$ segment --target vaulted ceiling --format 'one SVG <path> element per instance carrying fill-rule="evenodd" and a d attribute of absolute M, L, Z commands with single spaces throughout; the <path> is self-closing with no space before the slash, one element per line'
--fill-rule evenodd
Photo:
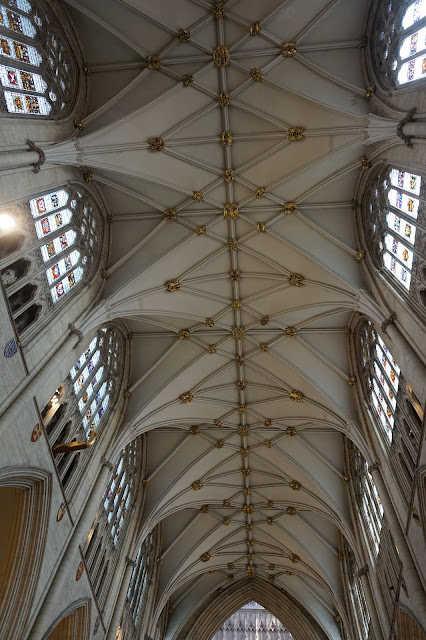
<path fill-rule="evenodd" d="M 162 544 L 155 618 L 166 605 L 173 608 L 166 637 L 174 638 L 198 606 L 220 588 L 233 591 L 254 569 L 255 581 L 265 581 L 282 589 L 311 614 L 329 638 L 341 638 L 336 612 L 345 620 L 343 575 L 338 553 L 341 533 L 353 544 L 348 489 L 345 483 L 344 435 L 360 438 L 345 328 L 350 323 L 357 292 L 364 287 L 351 204 L 364 155 L 363 116 L 368 113 L 359 44 L 364 31 L 368 0 L 227 0 L 223 18 L 215 18 L 211 0 L 68 0 L 69 12 L 77 30 L 88 65 L 89 109 L 76 143 L 67 142 L 49 149 L 47 160 L 89 167 L 113 217 L 109 267 L 103 299 L 86 321 L 86 329 L 112 318 L 122 318 L 132 334 L 130 394 L 117 448 L 142 433 L 148 433 L 146 491 L 142 537 L 156 524 L 162 522 Z M 169 291 L 166 283 L 176 280 L 175 291 Z M 293 140 L 293 129 L 299 127 L 299 139 Z M 189 73 L 188 86 L 181 79 Z"/>

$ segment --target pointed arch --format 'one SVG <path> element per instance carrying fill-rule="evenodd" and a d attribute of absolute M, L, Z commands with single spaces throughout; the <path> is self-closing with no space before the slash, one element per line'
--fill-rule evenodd
<path fill-rule="evenodd" d="M 67 608 L 55 622 L 44 637 L 43 640 L 89 640 L 90 636 L 90 622 L 91 600 L 86 600 L 74 603 Z"/>
<path fill-rule="evenodd" d="M 0 637 L 22 637 L 31 608 L 42 564 L 47 534 L 51 495 L 51 478 L 49 473 L 37 468 L 10 467 L 0 470 L 0 515 L 2 523 L 0 545 Z"/>

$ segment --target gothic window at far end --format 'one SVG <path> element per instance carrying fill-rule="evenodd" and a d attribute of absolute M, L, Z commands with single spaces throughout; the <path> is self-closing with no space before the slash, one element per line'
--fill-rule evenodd
<path fill-rule="evenodd" d="M 426 78 L 426 0 L 384 0 L 380 4 L 374 27 L 374 36 L 372 40 L 372 52 L 376 69 L 386 89 L 402 87 Z"/>
<path fill-rule="evenodd" d="M 29 116 L 46 116 L 53 118 L 66 113 L 72 105 L 76 87 L 76 66 L 71 52 L 67 47 L 63 33 L 53 12 L 43 0 L 0 0 L 0 82 L 2 89 L 0 96 L 0 113 L 21 114 Z"/>
<path fill-rule="evenodd" d="M 374 262 L 397 291 L 417 304 L 423 312 L 426 305 L 426 225 L 424 201 L 425 197 L 425 182 L 423 177 L 417 173 L 394 167 L 386 167 L 380 171 L 367 193 L 367 197 L 363 208 L 365 236 Z"/>

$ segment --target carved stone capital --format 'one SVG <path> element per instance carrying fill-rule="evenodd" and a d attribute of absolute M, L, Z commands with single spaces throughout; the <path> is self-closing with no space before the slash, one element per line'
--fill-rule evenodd
<path fill-rule="evenodd" d="M 75 335 L 77 336 L 77 341 L 72 349 L 76 349 L 81 342 L 82 342 L 84 337 L 84 333 L 76 327 L 73 323 L 69 323 L 68 325 L 68 329 L 70 333 L 70 336 Z"/>
<path fill-rule="evenodd" d="M 130 565 L 134 567 L 136 563 L 135 560 L 134 560 L 128 556 L 126 556 L 125 559 L 127 565 Z"/>
<path fill-rule="evenodd" d="M 37 173 L 40 171 L 40 167 L 44 164 L 45 160 L 45 155 L 43 151 L 38 147 L 36 146 L 34 142 L 27 138 L 26 143 L 28 147 L 28 151 L 33 151 L 37 152 L 39 156 L 39 160 L 35 163 L 32 164 L 33 168 L 33 173 Z"/>
<path fill-rule="evenodd" d="M 412 148 L 413 144 L 411 141 L 413 136 L 407 136 L 403 133 L 403 129 L 406 124 L 414 121 L 413 116 L 416 110 L 415 107 L 408 111 L 405 117 L 398 123 L 397 130 L 397 134 L 400 139 L 404 141 L 405 145 L 410 148 Z"/>
<path fill-rule="evenodd" d="M 387 331 L 386 331 L 389 325 L 394 325 L 395 323 L 396 317 L 396 313 L 392 312 L 389 317 L 382 322 L 381 327 L 382 332 L 386 334 L 387 336 Z"/>
<path fill-rule="evenodd" d="M 102 466 L 107 466 L 111 471 L 114 467 L 114 465 L 104 456 L 102 456 L 100 461 Z"/>
<path fill-rule="evenodd" d="M 374 472 L 379 470 L 380 466 L 380 462 L 377 458 L 372 464 L 368 466 L 368 469 L 370 473 L 374 473 Z"/>
<path fill-rule="evenodd" d="M 368 565 L 364 565 L 357 570 L 357 576 L 360 577 L 364 575 L 367 575 L 369 571 L 369 569 Z"/>

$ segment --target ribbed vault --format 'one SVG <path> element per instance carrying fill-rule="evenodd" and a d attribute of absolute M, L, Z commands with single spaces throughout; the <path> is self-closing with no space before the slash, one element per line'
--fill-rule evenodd
<path fill-rule="evenodd" d="M 363 33 L 367 0 L 263 0 L 228 0 L 215 18 L 212 8 L 221 6 L 206 0 L 104 1 L 101 6 L 93 0 L 67 0 L 88 60 L 91 110 L 77 139 L 45 149 L 47 161 L 89 167 L 111 212 L 112 244 L 103 299 L 85 320 L 84 331 L 117 317 L 124 320 L 132 339 L 132 369 L 126 414 L 113 454 L 138 434 L 148 433 L 145 507 L 140 539 L 161 521 L 162 541 L 153 625 L 165 606 L 172 610 L 167 638 L 177 638 L 202 603 L 212 603 L 202 638 L 210 638 L 218 624 L 214 600 L 223 587 L 233 604 L 220 609 L 224 619 L 249 599 L 256 599 L 283 620 L 297 640 L 323 637 L 307 621 L 311 615 L 329 638 L 340 638 L 340 619 L 346 621 L 339 544 L 340 531 L 353 545 L 343 445 L 346 434 L 365 450 L 359 428 L 348 354 L 348 326 L 364 287 L 351 203 L 365 151 L 367 105 L 358 44 Z M 305 611 L 296 626 L 294 602 Z"/>

